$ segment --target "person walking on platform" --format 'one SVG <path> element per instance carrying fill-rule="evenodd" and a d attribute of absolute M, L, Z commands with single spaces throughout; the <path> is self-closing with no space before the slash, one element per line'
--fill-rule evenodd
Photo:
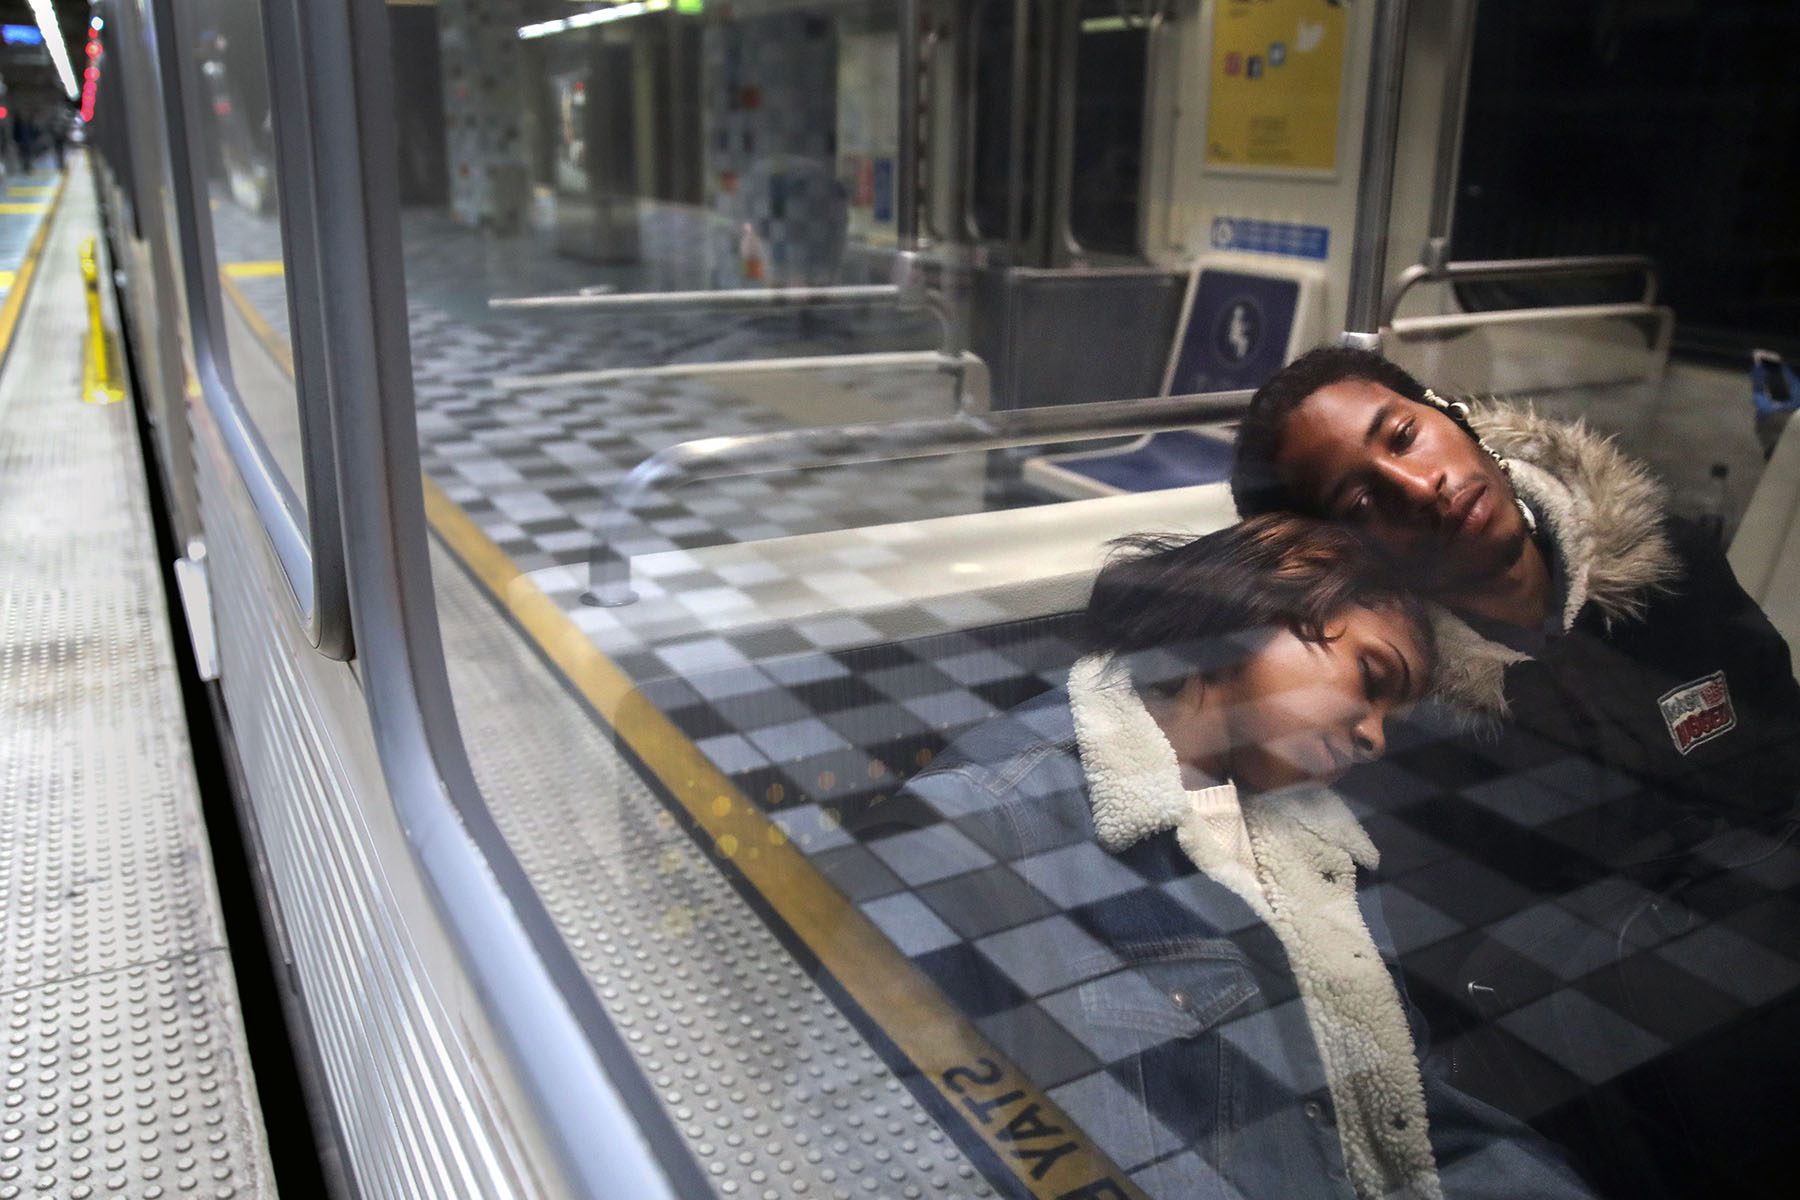
<path fill-rule="evenodd" d="M 14 116 L 12 127 L 12 134 L 22 174 L 29 174 L 34 166 L 34 131 L 31 122 L 22 115 Z"/>
<path fill-rule="evenodd" d="M 1781 913 L 1800 914 L 1800 858 L 1793 846 L 1800 785 L 1800 689 L 1786 643 L 1737 582 L 1715 538 L 1667 512 L 1650 474 L 1593 431 L 1511 406 L 1449 402 L 1376 353 L 1325 347 L 1302 356 L 1260 388 L 1240 429 L 1231 487 L 1241 514 L 1293 511 L 1344 523 L 1436 604 L 1438 717 L 1395 762 L 1434 793 L 1408 811 L 1431 843 L 1501 878 L 1488 888 L 1503 900 L 1453 950 L 1462 963 L 1444 992 L 1475 1027 L 1460 1035 L 1454 1064 L 1462 1087 L 1565 1122 L 1551 1132 L 1603 1194 L 1648 1197 L 1791 1195 L 1788 1149 L 1800 1055 L 1790 1032 L 1800 1015 L 1800 945 Z M 1713 988 L 1648 949 L 1711 923 L 1729 924 L 1735 976 Z M 1530 1002 L 1537 1048 L 1553 1061 L 1580 1062 L 1588 1088 L 1573 1107 L 1540 1093 L 1545 1076 L 1496 1025 Z M 1470 877 L 1452 867 L 1416 897 L 1446 912 L 1471 912 Z M 1709 1028 L 1693 1025 L 1693 1008 L 1703 994 L 1721 1002 Z M 1369 776 L 1370 802 L 1394 805 L 1385 782 Z M 1760 932 L 1763 942 L 1746 947 L 1739 930 Z"/>

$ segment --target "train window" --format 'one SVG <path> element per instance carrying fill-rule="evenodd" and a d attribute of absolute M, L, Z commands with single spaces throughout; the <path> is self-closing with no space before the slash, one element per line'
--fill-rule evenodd
<path fill-rule="evenodd" d="M 1681 317 L 1674 336 L 1678 350 L 1746 363 L 1753 348 L 1772 346 L 1800 354 L 1793 251 L 1782 251 L 1781 268 L 1771 266 L 1771 248 L 1795 246 L 1800 227 L 1793 199 L 1793 146 L 1800 129 L 1787 61 L 1753 48 L 1791 45 L 1800 34 L 1800 10 L 1745 0 L 1701 6 L 1614 6 L 1599 0 L 1566 3 L 1491 5 L 1480 8 L 1469 89 L 1469 137 L 1465 139 L 1455 225 L 1458 257 L 1481 259 L 1604 253 L 1646 254 L 1658 261 L 1662 297 Z M 1473 285 L 1460 289 L 1465 304 L 1477 308 L 1637 299 L 1639 282 L 1630 278 Z"/>
<path fill-rule="evenodd" d="M 1138 252 L 1147 35 L 1132 5 L 1047 6 L 1078 17 L 1072 98 L 1052 95 L 1053 62 L 1071 62 L 1039 5 L 540 0 L 509 24 L 476 5 L 388 5 L 402 202 L 393 265 L 403 269 L 435 588 L 453 695 L 476 776 L 511 847 L 648 1082 L 643 1109 L 726 1195 L 1283 1195 L 1465 1192 L 1588 1198 L 1588 1173 L 1635 1197 L 1657 1170 L 1706 1176 L 1663 1131 L 1700 1118 L 1716 1143 L 1754 1150 L 1751 1123 L 1668 1100 L 1754 1067 L 1761 1020 L 1789 1017 L 1800 988 L 1790 763 L 1800 748 L 1800 702 L 1763 621 L 1729 585 L 1716 525 L 1668 524 L 1641 477 L 1589 432 L 1521 409 L 1470 412 L 1391 373 L 1396 362 L 1449 393 L 1459 364 L 1530 366 L 1569 330 L 1490 319 L 1451 329 L 1441 314 L 1383 331 L 1391 362 L 1354 365 L 1407 391 L 1353 417 L 1355 447 L 1401 465 L 1384 474 L 1321 434 L 1267 471 L 1299 479 L 1270 508 L 1340 506 L 1361 534 L 1273 510 L 1243 524 L 1226 481 L 1236 453 L 1280 436 L 1188 427 L 1138 441 L 1146 405 L 1079 406 L 1097 377 L 1161 373 L 1185 309 L 1172 269 L 1064 270 L 976 249 L 1047 238 L 1046 198 L 1056 131 L 1021 109 L 1071 112 L 1069 230 L 1090 250 Z M 1233 254 L 1188 289 L 1185 334 L 1198 354 L 1275 368 L 1341 287 L 1357 183 L 1338 174 L 1237 173 L 1195 233 Z M 1343 129 L 1281 88 L 1367 69 L 1375 6 L 1269 2 L 1204 6 L 1179 60 L 1233 72 L 1262 139 L 1331 142 Z M 971 218 L 946 247 L 912 244 L 905 11 L 943 35 L 969 109 L 930 128 L 953 130 Z M 1505 629 L 1486 603 L 1453 628 L 1423 602 L 1522 562 L 1535 608 Z M 1434 452 L 1474 485 L 1425 504 L 1382 503 L 1377 486 Z M 1608 640 L 1651 606 L 1669 626 L 1656 645 Z M 1635 404 L 1615 393 L 1564 388 L 1545 409 Z M 1705 602 L 1675 586 L 1666 552 L 1718 586 Z M 1422 699 L 1438 678 L 1479 692 L 1465 712 Z M 1642 365 L 1636 336 L 1607 342 L 1602 367 Z M 1427 515 L 1371 553 L 1391 511 Z M 1120 433 L 1102 448 L 1017 444 Z M 1223 186 L 1171 165 L 1171 189 Z"/>
<path fill-rule="evenodd" d="M 1113 0 L 1087 0 L 1077 8 L 1076 51 L 1069 226 L 1077 244 L 1086 250 L 1117 254 L 1140 253 L 1140 223 L 1147 66 L 1150 41 L 1150 21 Z"/>
<path fill-rule="evenodd" d="M 960 734 L 1053 687 L 1075 649 L 1067 608 L 1026 535 L 993 528 L 930 545 L 914 530 L 945 519 L 1010 519 L 1062 498 L 968 437 L 995 383 L 966 347 L 971 292 L 930 259 L 894 284 L 905 237 L 900 21 L 893 4 L 759 2 L 715 5 L 536 4 L 513 26 L 461 5 L 390 6 L 396 123 L 403 134 L 401 244 L 439 614 L 458 714 L 482 792 L 612 1017 L 634 1045 L 685 1151 L 701 1161 L 721 1194 L 831 1194 L 851 1182 L 867 1195 L 1123 1194 L 1174 1149 L 1108 1117 L 1125 1033 L 1082 1026 L 1078 980 L 1032 964 L 1032 925 L 1074 958 L 1099 946 L 1072 918 L 1053 858 L 1014 869 L 999 825 L 908 788 Z M 984 8 L 983 64 L 1011 64 L 1010 4 Z M 1004 110 L 983 116 L 979 133 L 1003 154 L 1012 126 Z M 623 985 L 613 947 L 630 942 L 647 990 Z M 1020 544 L 1011 573 L 988 562 L 995 538 Z M 672 1007 L 657 997 L 686 975 L 698 984 Z M 934 584 L 910 567 L 926 556 L 943 564 Z M 440 85 L 415 80 L 434 61 Z"/>
<path fill-rule="evenodd" d="M 192 150 L 204 189 L 199 198 L 206 210 L 201 228 L 210 230 L 219 291 L 223 345 L 212 347 L 219 367 L 302 507 L 307 501 L 300 421 L 295 385 L 267 67 L 259 4 L 237 0 L 188 0 L 183 15 L 199 137 Z"/>

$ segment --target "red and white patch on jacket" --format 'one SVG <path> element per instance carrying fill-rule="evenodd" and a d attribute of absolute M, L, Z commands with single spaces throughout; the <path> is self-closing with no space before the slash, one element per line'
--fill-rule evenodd
<path fill-rule="evenodd" d="M 1676 687 L 1659 698 L 1659 707 L 1677 750 L 1684 756 L 1695 747 L 1735 728 L 1736 718 L 1723 670 Z"/>

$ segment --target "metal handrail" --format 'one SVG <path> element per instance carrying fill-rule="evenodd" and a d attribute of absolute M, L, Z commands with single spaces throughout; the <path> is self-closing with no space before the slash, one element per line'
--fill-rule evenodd
<path fill-rule="evenodd" d="M 987 365 L 973 352 L 951 355 L 935 350 L 918 351 L 883 351 L 830 355 L 811 355 L 758 359 L 735 359 L 669 363 L 660 365 L 604 368 L 530 376 L 497 376 L 492 381 L 496 388 L 508 391 L 523 391 L 541 388 L 608 384 L 633 379 L 802 372 L 807 371 L 936 367 L 959 377 L 957 408 L 985 408 L 989 392 Z M 971 406 L 968 397 L 976 397 L 978 402 Z"/>
<path fill-rule="evenodd" d="M 1670 319 L 1673 311 L 1665 307 L 1633 301 L 1596 304 L 1537 307 L 1526 309 L 1481 311 L 1397 317 L 1385 328 L 1400 338 L 1448 333 L 1492 325 L 1615 318 L 1643 318 Z"/>
<path fill-rule="evenodd" d="M 894 209 L 896 241 L 902 252 L 918 249 L 918 184 L 920 81 L 920 0 L 900 0 L 898 16 L 899 30 L 899 59 L 897 133 L 897 149 L 894 179 L 895 197 Z"/>
<path fill-rule="evenodd" d="M 589 585 L 582 602 L 601 607 L 626 606 L 637 599 L 630 582 L 630 561 L 615 544 L 637 502 L 654 487 L 667 491 L 699 480 L 977 452 L 1048 443 L 1171 431 L 1241 416 L 1248 408 L 1253 391 L 1236 391 L 1010 410 L 914 421 L 865 423 L 696 439 L 670 446 L 642 460 L 613 488 L 611 514 L 616 527 L 598 532 L 589 557 Z"/>
<path fill-rule="evenodd" d="M 956 411 L 985 410 L 991 392 L 986 363 L 960 346 L 961 338 L 952 297 L 926 283 L 925 257 L 917 250 L 902 250 L 896 254 L 892 284 L 713 290 L 617 294 L 578 293 L 489 299 L 490 309 L 576 308 L 622 311 L 703 311 L 709 309 L 781 309 L 893 301 L 903 310 L 923 310 L 935 317 L 941 338 L 939 350 L 796 356 L 771 359 L 714 360 L 496 377 L 493 385 L 509 392 L 546 387 L 605 384 L 630 379 L 842 369 L 937 366 L 957 373 Z"/>
<path fill-rule="evenodd" d="M 890 284 L 812 285 L 747 288 L 696 289 L 658 292 L 613 292 L 584 288 L 577 292 L 490 298 L 486 306 L 491 310 L 555 309 L 604 309 L 616 311 L 692 311 L 849 306 L 892 301 L 904 308 L 926 308 L 943 318 L 943 299 L 927 284 L 926 259 L 917 249 L 903 247 L 895 253 Z"/>
<path fill-rule="evenodd" d="M 547 309 L 598 309 L 619 311 L 718 310 L 854 305 L 885 301 L 908 302 L 907 290 L 898 284 L 808 286 L 595 294 L 588 293 L 556 294 L 490 298 L 487 303 L 490 310 Z"/>
<path fill-rule="evenodd" d="M 1399 275 L 1383 303 L 1382 325 L 1391 325 L 1402 299 L 1411 288 L 1422 282 L 1449 282 L 1494 281 L 1532 278 L 1598 276 L 1642 272 L 1646 280 L 1641 304 L 1654 304 L 1658 286 L 1658 274 L 1654 259 L 1641 255 L 1595 255 L 1502 260 L 1474 260 L 1433 265 L 1421 263 L 1408 267 Z"/>

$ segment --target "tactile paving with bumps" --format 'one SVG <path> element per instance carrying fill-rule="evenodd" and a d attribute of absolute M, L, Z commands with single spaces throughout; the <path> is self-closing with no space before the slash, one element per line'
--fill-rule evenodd
<path fill-rule="evenodd" d="M 5 995 L 7 1089 L 0 1113 L 0 1200 L 50 1194 L 70 1200 L 126 1195 L 151 1200 L 192 1196 L 223 1200 L 269 1194 L 259 1158 L 246 1150 L 259 1144 L 251 1083 L 241 1070 L 248 1054 L 235 1027 L 232 974 L 224 950 L 217 950 L 56 982 Z"/>

